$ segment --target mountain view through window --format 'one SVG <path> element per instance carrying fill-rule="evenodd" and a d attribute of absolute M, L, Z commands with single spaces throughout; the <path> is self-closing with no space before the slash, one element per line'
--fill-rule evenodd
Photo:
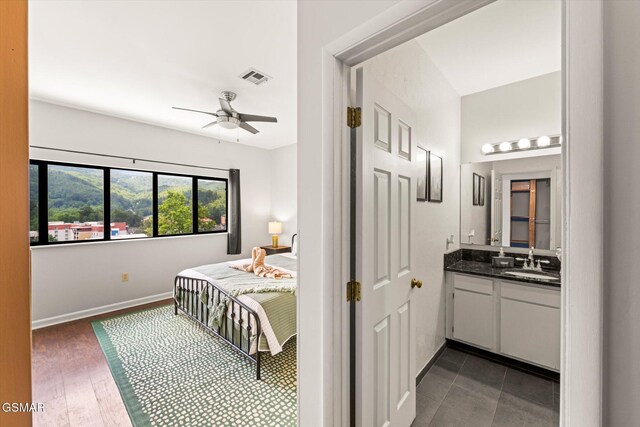
<path fill-rule="evenodd" d="M 35 161 L 30 166 L 30 241 L 34 244 L 42 244 L 73 241 L 96 240 L 115 240 L 200 233 L 222 232 L 227 230 L 227 180 L 151 172 L 72 165 L 52 164 L 42 161 Z M 154 200 L 154 179 L 157 179 L 157 200 Z M 46 188 L 39 188 L 42 177 L 46 177 Z M 43 240 L 40 235 L 46 228 L 47 238 Z M 157 203 L 157 218 L 154 218 L 154 203 Z M 153 232 L 157 220 L 157 235 Z M 109 198 L 105 204 L 105 190 Z M 105 220 L 109 220 L 109 227 L 105 227 Z M 197 200 L 197 212 L 193 208 Z M 41 230 L 43 222 L 47 226 Z M 40 204 L 46 205 L 44 211 Z M 106 205 L 109 210 L 105 216 Z M 197 225 L 192 224 L 197 218 Z"/>

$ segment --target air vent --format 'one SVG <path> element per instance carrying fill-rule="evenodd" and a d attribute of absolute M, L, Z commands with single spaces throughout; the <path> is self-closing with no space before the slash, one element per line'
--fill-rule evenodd
<path fill-rule="evenodd" d="M 260 85 L 266 82 L 271 78 L 265 74 L 255 69 L 251 68 L 239 76 L 243 79 L 256 85 Z"/>

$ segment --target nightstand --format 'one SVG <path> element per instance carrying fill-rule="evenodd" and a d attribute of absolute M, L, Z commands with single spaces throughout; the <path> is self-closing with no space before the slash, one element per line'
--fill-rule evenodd
<path fill-rule="evenodd" d="M 290 246 L 286 246 L 280 245 L 278 247 L 274 247 L 270 245 L 268 246 L 262 246 L 260 247 L 266 251 L 266 255 L 270 255 L 282 253 L 286 253 L 291 252 L 291 248 Z"/>

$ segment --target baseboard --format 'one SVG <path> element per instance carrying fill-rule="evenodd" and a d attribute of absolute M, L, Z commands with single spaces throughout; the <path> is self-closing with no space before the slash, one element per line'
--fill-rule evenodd
<path fill-rule="evenodd" d="M 94 316 L 119 310 L 129 308 L 170 298 L 174 295 L 171 291 L 164 293 L 136 299 L 126 301 L 89 309 L 74 312 L 70 313 L 33 321 L 32 324 L 32 330 L 55 325 Z"/>
<path fill-rule="evenodd" d="M 540 366 L 535 365 L 516 359 L 489 351 L 478 348 L 468 344 L 453 340 L 447 339 L 446 346 L 470 354 L 487 359 L 505 366 L 547 379 L 557 382 L 560 382 L 560 373 Z"/>
<path fill-rule="evenodd" d="M 427 372 L 433 365 L 440 356 L 443 353 L 447 346 L 447 342 L 445 340 L 442 344 L 416 376 L 416 385 L 418 385 L 422 379 L 423 379 Z"/>

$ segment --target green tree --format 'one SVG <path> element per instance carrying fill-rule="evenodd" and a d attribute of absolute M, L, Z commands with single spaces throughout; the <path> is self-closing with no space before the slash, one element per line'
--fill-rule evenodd
<path fill-rule="evenodd" d="M 201 203 L 199 203 L 198 210 L 198 231 L 203 232 L 209 231 L 213 231 L 216 225 L 216 221 L 210 217 L 208 209 Z"/>
<path fill-rule="evenodd" d="M 61 221 L 71 223 L 79 220 L 80 215 L 78 209 L 70 207 L 65 208 L 49 208 L 49 221 Z"/>
<path fill-rule="evenodd" d="M 142 218 L 136 213 L 130 210 L 125 211 L 117 208 L 113 210 L 111 218 L 112 222 L 125 222 L 128 226 L 133 227 L 139 227 L 142 222 Z"/>
<path fill-rule="evenodd" d="M 142 224 L 143 230 L 143 231 L 146 235 L 150 237 L 153 236 L 153 220 L 151 216 L 144 219 Z"/>
<path fill-rule="evenodd" d="M 212 218 L 219 219 L 226 214 L 226 199 L 223 197 L 218 197 L 214 202 L 210 204 L 209 211 Z"/>
<path fill-rule="evenodd" d="M 192 231 L 192 213 L 191 208 L 187 203 L 187 199 L 184 194 L 168 190 L 166 198 L 158 207 L 158 231 L 160 235 L 167 235 L 189 233 Z"/>
<path fill-rule="evenodd" d="M 93 221 L 95 217 L 95 213 L 92 207 L 90 206 L 83 206 L 78 210 L 79 214 L 79 221 L 82 222 Z"/>

